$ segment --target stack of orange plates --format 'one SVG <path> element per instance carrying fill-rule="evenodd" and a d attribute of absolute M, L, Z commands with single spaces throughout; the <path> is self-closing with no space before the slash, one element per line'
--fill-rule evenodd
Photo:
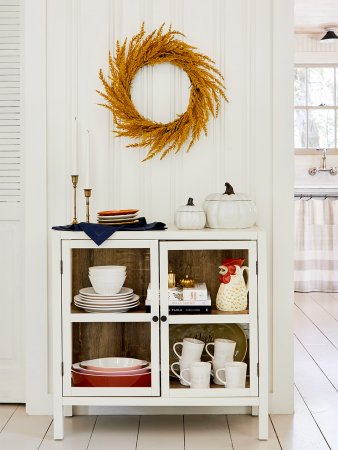
<path fill-rule="evenodd" d="M 139 210 L 135 209 L 126 209 L 124 210 L 111 210 L 101 211 L 97 213 L 97 222 L 101 224 L 108 225 L 113 225 L 115 226 L 120 225 L 137 223 L 138 221 L 137 215 Z"/>

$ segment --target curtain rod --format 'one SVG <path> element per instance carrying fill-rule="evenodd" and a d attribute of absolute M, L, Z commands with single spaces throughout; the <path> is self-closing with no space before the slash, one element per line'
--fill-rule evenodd
<path fill-rule="evenodd" d="M 301 198 L 309 199 L 314 198 L 325 198 L 323 199 L 330 198 L 338 198 L 338 193 L 326 193 L 328 194 L 322 193 L 306 193 L 302 194 L 300 193 L 296 193 L 295 192 L 294 197 Z"/>

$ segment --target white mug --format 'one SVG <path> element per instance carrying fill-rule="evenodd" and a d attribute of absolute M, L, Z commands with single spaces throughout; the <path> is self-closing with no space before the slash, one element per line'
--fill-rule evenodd
<path fill-rule="evenodd" d="M 234 361 L 232 362 L 227 362 L 224 367 L 216 370 L 216 376 L 222 383 L 226 388 L 245 388 L 247 364 L 243 362 Z M 220 373 L 223 371 L 225 374 L 225 380 L 221 379 Z"/>
<path fill-rule="evenodd" d="M 223 363 L 233 361 L 236 344 L 236 342 L 232 340 L 226 339 L 218 338 L 213 342 L 209 342 L 211 343 L 206 344 L 206 352 L 210 355 L 212 359 L 222 360 L 225 362 Z M 214 346 L 214 354 L 210 353 L 208 349 L 208 347 L 212 347 L 210 346 Z"/>
<path fill-rule="evenodd" d="M 176 342 L 173 346 L 173 350 L 179 359 L 179 360 L 183 359 L 183 360 L 192 362 L 195 361 L 200 361 L 201 357 L 204 347 L 204 342 L 194 338 L 190 338 L 188 337 L 183 339 L 183 342 Z M 180 345 L 182 346 L 182 351 L 181 355 L 176 351 L 176 347 Z"/>
<path fill-rule="evenodd" d="M 202 362 L 193 362 L 190 367 L 182 370 L 181 373 L 181 379 L 185 382 L 191 387 L 189 388 L 198 389 L 203 389 L 210 388 L 210 384 L 211 364 L 208 362 Z M 190 381 L 186 379 L 183 374 L 186 372 L 190 374 Z"/>
<path fill-rule="evenodd" d="M 218 385 L 224 385 L 223 381 L 216 375 L 218 369 L 224 368 L 226 362 L 229 362 L 227 361 L 222 360 L 224 359 L 219 360 L 215 358 L 213 360 L 209 361 L 212 365 L 212 374 L 214 383 Z"/>
<path fill-rule="evenodd" d="M 175 362 L 171 364 L 171 371 L 175 374 L 177 378 L 179 378 L 181 384 L 185 386 L 189 386 L 188 382 L 184 381 L 181 377 L 181 375 L 182 371 L 190 367 L 190 366 L 192 362 L 183 360 L 182 359 L 178 362 Z M 191 381 L 190 380 L 189 372 L 186 376 L 187 381 Z M 175 366 L 179 366 L 177 368 L 178 371 L 175 370 Z"/>

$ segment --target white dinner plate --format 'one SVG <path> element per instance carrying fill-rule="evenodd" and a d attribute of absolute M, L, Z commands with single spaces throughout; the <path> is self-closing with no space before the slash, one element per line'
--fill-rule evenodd
<path fill-rule="evenodd" d="M 108 299 L 112 299 L 124 297 L 133 293 L 133 289 L 126 287 L 122 287 L 119 293 L 111 295 L 104 295 L 96 293 L 93 287 L 86 287 L 88 288 L 83 288 L 79 290 L 79 293 L 84 296 L 88 296 L 97 298 Z"/>
<path fill-rule="evenodd" d="M 75 298 L 74 296 L 74 301 L 88 304 L 97 305 L 97 304 L 104 305 L 128 305 L 133 303 L 139 299 L 139 296 L 133 296 L 132 298 L 125 300 L 102 300 L 96 299 L 92 300 L 92 299 L 83 298 L 80 296 L 76 296 Z"/>
<path fill-rule="evenodd" d="M 99 308 L 80 307 L 85 311 L 87 312 L 100 313 L 125 313 L 131 310 L 132 308 L 111 309 L 103 308 L 97 309 Z M 137 304 L 136 306 L 138 306 Z"/>
<path fill-rule="evenodd" d="M 74 297 L 74 302 L 75 304 L 79 304 L 91 306 L 95 307 L 100 306 L 105 306 L 109 307 L 111 306 L 118 307 L 120 306 L 127 307 L 134 304 L 138 302 L 140 297 L 136 295 L 135 295 L 133 299 L 129 301 L 123 302 L 124 301 L 115 302 L 111 302 L 91 301 L 80 299 L 78 295 Z"/>
<path fill-rule="evenodd" d="M 139 302 L 134 303 L 136 304 L 130 305 L 125 305 L 111 306 L 91 305 L 83 304 L 76 303 L 74 304 L 82 308 L 85 307 L 91 309 L 108 309 L 106 310 L 120 309 L 133 308 L 139 305 L 141 303 Z"/>
<path fill-rule="evenodd" d="M 141 298 L 137 295 L 133 301 L 129 302 L 109 303 L 93 302 L 89 302 L 80 299 L 74 298 L 74 301 L 75 305 L 87 305 L 94 308 L 100 307 L 112 307 L 116 308 L 123 307 L 123 308 L 131 306 L 137 304 L 135 303 L 139 303 L 139 298 Z"/>
<path fill-rule="evenodd" d="M 84 299 L 101 301 L 102 300 L 107 301 L 107 300 L 111 301 L 118 300 L 130 300 L 135 295 L 132 291 L 130 294 L 122 295 L 121 295 L 118 297 L 114 297 L 114 295 L 108 296 L 110 295 L 102 295 L 99 297 L 95 297 L 91 295 L 88 295 L 78 294 L 80 297 Z"/>
<path fill-rule="evenodd" d="M 87 312 L 106 313 L 124 313 L 129 311 L 138 306 L 139 305 L 136 305 L 132 308 L 128 307 L 116 309 L 104 308 L 92 308 L 87 306 L 83 306 L 75 305 L 79 308 L 82 309 Z"/>
<path fill-rule="evenodd" d="M 99 311 L 104 311 L 102 312 L 109 311 L 107 312 L 111 311 L 130 310 L 139 306 L 139 303 L 136 303 L 136 304 L 128 306 L 111 307 L 104 307 L 96 306 L 84 305 L 76 304 L 74 305 L 81 309 L 85 309 Z"/>
<path fill-rule="evenodd" d="M 96 302 L 96 303 L 89 302 L 78 299 L 74 299 L 74 303 L 76 304 L 87 305 L 91 307 L 113 307 L 117 308 L 122 307 L 128 307 L 137 303 L 139 303 L 139 297 L 137 296 L 132 302 L 124 303 L 117 303 L 119 304 L 113 303 L 109 304 Z"/>

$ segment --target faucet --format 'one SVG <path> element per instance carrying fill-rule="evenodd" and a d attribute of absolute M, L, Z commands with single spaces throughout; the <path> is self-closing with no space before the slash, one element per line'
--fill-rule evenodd
<path fill-rule="evenodd" d="M 328 172 L 332 175 L 337 175 L 338 171 L 337 167 L 333 167 L 327 168 L 326 162 L 327 158 L 327 149 L 325 148 L 321 148 L 323 149 L 315 149 L 318 151 L 322 151 L 322 162 L 321 167 L 313 167 L 308 170 L 308 173 L 312 176 L 316 175 L 319 172 Z"/>

